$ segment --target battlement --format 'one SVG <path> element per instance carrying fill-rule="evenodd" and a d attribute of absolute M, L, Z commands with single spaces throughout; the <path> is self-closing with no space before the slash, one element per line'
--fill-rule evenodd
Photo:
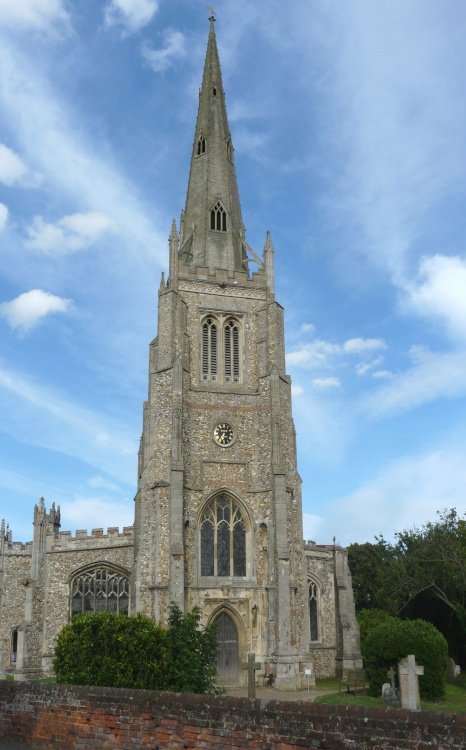
<path fill-rule="evenodd" d="M 26 543 L 18 542 L 11 542 L 5 545 L 3 549 L 3 555 L 17 555 L 32 556 L 32 551 L 33 545 L 32 541 Z"/>
<path fill-rule="evenodd" d="M 264 288 L 266 284 L 266 273 L 264 267 L 259 268 L 250 275 L 245 271 L 232 271 L 221 269 L 210 269 L 207 267 L 193 267 L 179 259 L 179 279 L 188 280 L 196 280 L 213 283 L 230 285 L 232 284 L 245 287 L 255 287 Z"/>
<path fill-rule="evenodd" d="M 119 527 L 108 527 L 105 534 L 103 528 L 98 528 L 92 529 L 90 533 L 86 530 L 76 530 L 74 537 L 71 531 L 61 531 L 56 535 L 48 535 L 47 542 L 49 548 L 53 549 L 69 547 L 73 549 L 84 546 L 100 546 L 105 547 L 133 543 L 134 537 L 134 530 L 133 526 L 126 526 L 120 531 Z"/>

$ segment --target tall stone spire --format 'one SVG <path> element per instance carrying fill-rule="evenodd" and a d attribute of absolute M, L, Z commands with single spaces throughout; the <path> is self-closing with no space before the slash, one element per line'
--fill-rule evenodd
<path fill-rule="evenodd" d="M 222 79 L 215 32 L 215 18 L 211 16 L 203 78 L 199 96 L 199 104 L 190 169 L 185 211 L 182 218 L 181 237 L 181 251 L 183 256 L 191 265 L 233 271 L 246 270 L 246 256 L 243 246 L 244 234 L 234 161 L 234 152 L 228 123 Z"/>

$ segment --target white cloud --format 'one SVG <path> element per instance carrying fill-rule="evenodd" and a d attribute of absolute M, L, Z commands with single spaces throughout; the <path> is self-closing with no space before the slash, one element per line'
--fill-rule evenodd
<path fill-rule="evenodd" d="M 8 220 L 9 211 L 6 205 L 2 203 L 0 203 L 0 232 L 4 230 L 6 227 Z"/>
<path fill-rule="evenodd" d="M 407 303 L 409 307 L 422 316 L 428 316 L 442 319 L 453 336 L 466 340 L 466 261 L 457 256 L 451 257 L 437 254 L 431 257 L 421 259 L 417 284 L 412 285 L 408 290 L 409 298 Z"/>
<path fill-rule="evenodd" d="M 388 370 L 377 370 L 372 373 L 373 378 L 380 379 L 391 379 L 394 377 L 394 373 Z"/>
<path fill-rule="evenodd" d="M 300 348 L 291 352 L 286 355 L 286 361 L 289 366 L 303 367 L 308 368 L 319 367 L 327 365 L 329 357 L 340 352 L 342 347 L 320 339 L 316 339 Z"/>
<path fill-rule="evenodd" d="M 64 23 L 68 23 L 69 17 L 62 0 L 0 0 L 0 25 L 16 25 L 29 26 L 41 30 L 47 29 L 53 24 L 57 22 Z"/>
<path fill-rule="evenodd" d="M 306 322 L 301 324 L 300 328 L 300 332 L 303 333 L 311 333 L 311 334 L 315 333 L 316 328 L 314 324 Z"/>
<path fill-rule="evenodd" d="M 382 339 L 373 339 L 353 338 L 344 342 L 343 349 L 346 353 L 355 354 L 360 354 L 364 352 L 378 350 L 387 348 L 386 342 Z"/>
<path fill-rule="evenodd" d="M 346 341 L 342 344 L 336 344 L 320 339 L 316 339 L 298 349 L 288 353 L 286 356 L 287 365 L 292 366 L 301 367 L 310 369 L 312 368 L 328 366 L 332 357 L 339 356 L 343 354 L 358 355 L 373 351 L 387 348 L 386 342 L 382 339 L 372 339 L 354 338 Z"/>
<path fill-rule="evenodd" d="M 379 356 L 369 361 L 358 364 L 355 368 L 356 373 L 361 376 L 364 375 L 372 370 L 383 362 L 383 357 Z"/>
<path fill-rule="evenodd" d="M 185 37 L 181 32 L 173 30 L 167 30 L 164 35 L 164 44 L 162 48 L 156 50 L 150 47 L 146 43 L 142 46 L 141 51 L 144 58 L 154 72 L 162 72 L 166 70 L 174 64 L 180 59 L 186 56 Z"/>
<path fill-rule="evenodd" d="M 14 151 L 3 144 L 0 144 L 0 183 L 10 186 L 21 183 L 28 170 L 23 160 Z"/>
<path fill-rule="evenodd" d="M 326 516 L 322 529 L 324 536 L 332 536 L 334 527 L 346 530 L 337 541 L 345 545 L 354 542 L 372 541 L 375 535 L 381 533 L 390 539 L 394 532 L 422 524 L 435 518 L 435 511 L 455 506 L 461 513 L 466 507 L 464 489 L 466 485 L 466 463 L 464 459 L 466 445 L 453 447 L 445 446 L 423 455 L 403 457 L 395 461 L 349 495 L 326 505 Z"/>
<path fill-rule="evenodd" d="M 158 0 L 111 0 L 105 9 L 105 24 L 109 27 L 117 25 L 123 25 L 128 32 L 136 32 L 151 22 L 158 9 Z"/>
<path fill-rule="evenodd" d="M 0 410 L 3 430 L 18 440 L 72 456 L 81 460 L 105 475 L 114 477 L 119 481 L 132 484 L 136 469 L 135 463 L 137 452 L 137 435 L 129 431 L 127 425 L 109 417 L 103 412 L 98 413 L 88 408 L 81 403 L 75 403 L 52 388 L 44 387 L 18 372 L 2 367 L 0 362 Z"/>
<path fill-rule="evenodd" d="M 321 541 L 321 531 L 323 520 L 320 516 L 313 514 L 303 513 L 303 536 L 304 540 L 309 541 Z"/>
<path fill-rule="evenodd" d="M 50 314 L 60 312 L 67 312 L 71 306 L 71 301 L 46 292 L 40 289 L 36 289 L 21 294 L 13 300 L 6 302 L 0 304 L 0 314 L 5 318 L 13 329 L 19 329 L 20 331 L 27 332 L 37 325 L 44 317 Z"/>
<path fill-rule="evenodd" d="M 157 207 L 152 206 L 150 211 L 141 199 L 133 182 L 127 179 L 112 159 L 104 156 L 108 151 L 104 145 L 95 140 L 95 132 L 87 135 L 76 116 L 76 112 L 69 111 L 41 76 L 39 69 L 25 63 L 25 58 L 19 55 L 14 48 L 3 40 L 0 49 L 0 68 L 2 72 L 0 83 L 0 101 L 4 115 L 14 126 L 16 135 L 26 159 L 40 170 L 49 190 L 58 192 L 69 201 L 79 202 L 80 206 L 118 217 L 118 222 L 128 254 L 139 267 L 143 276 L 146 266 L 153 268 L 154 262 L 165 262 L 165 232 L 161 232 L 157 224 L 159 219 Z"/>
<path fill-rule="evenodd" d="M 89 531 L 93 528 L 103 528 L 105 533 L 108 527 L 109 519 L 112 527 L 132 526 L 134 521 L 134 509 L 130 502 L 117 502 L 101 496 L 81 496 L 61 503 L 62 517 L 62 526 L 66 528 L 84 529 Z"/>
<path fill-rule="evenodd" d="M 461 396 L 466 393 L 466 351 L 460 351 L 445 353 L 431 353 L 422 349 L 422 354 L 407 371 L 394 377 L 391 382 L 382 386 L 363 399 L 361 405 L 363 410 L 372 418 L 386 417 L 412 410 L 439 398 L 449 398 Z"/>
<path fill-rule="evenodd" d="M 323 378 L 316 378 L 311 381 L 313 386 L 318 389 L 323 390 L 337 388 L 341 388 L 341 383 L 339 378 L 333 377 L 325 377 Z"/>
<path fill-rule="evenodd" d="M 300 385 L 296 385 L 292 384 L 291 388 L 291 392 L 293 396 L 299 396 L 303 394 L 304 393 L 304 389 Z"/>
<path fill-rule="evenodd" d="M 87 212 L 65 216 L 55 224 L 47 223 L 39 216 L 34 218 L 32 225 L 27 230 L 28 239 L 27 243 L 29 247 L 47 254 L 62 254 L 75 252 L 86 248 L 102 234 L 109 231 L 113 232 L 117 230 L 117 223 L 109 216 L 99 212 Z"/>

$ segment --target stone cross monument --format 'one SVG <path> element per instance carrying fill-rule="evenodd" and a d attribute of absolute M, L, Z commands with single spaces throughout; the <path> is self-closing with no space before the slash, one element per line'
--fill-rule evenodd
<path fill-rule="evenodd" d="M 399 681 L 401 697 L 401 706 L 410 710 L 416 711 L 420 711 L 420 699 L 418 677 L 424 674 L 424 667 L 416 664 L 415 656 L 411 654 L 400 660 L 398 667 Z"/>

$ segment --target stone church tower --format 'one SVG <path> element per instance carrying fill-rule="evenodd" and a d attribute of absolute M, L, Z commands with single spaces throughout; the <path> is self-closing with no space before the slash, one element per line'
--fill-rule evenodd
<path fill-rule="evenodd" d="M 42 497 L 34 510 L 34 539 L 27 543 L 16 542 L 3 520 L 0 524 L 0 675 L 13 675 L 16 680 L 52 674 L 55 643 L 62 628 L 77 614 L 105 610 L 127 615 L 141 612 L 166 624 L 170 601 L 184 610 L 200 607 L 204 624 L 216 621 L 218 637 L 218 680 L 223 683 L 246 682 L 246 672 L 240 668 L 249 652 L 254 652 L 263 672 L 275 674 L 277 689 L 294 689 L 303 685 L 304 670 L 312 667 L 319 677 L 360 666 L 359 638 L 346 551 L 334 545 L 302 544 L 301 481 L 297 471 L 295 436 L 291 405 L 291 383 L 285 369 L 283 310 L 274 297 L 274 248 L 268 232 L 261 258 L 246 243 L 214 27 L 212 17 L 191 158 L 187 197 L 179 228 L 173 223 L 169 241 L 169 277 L 159 285 L 158 334 L 150 346 L 149 383 L 139 455 L 134 527 L 84 530 L 60 531 L 60 507 L 48 510 Z"/>
<path fill-rule="evenodd" d="M 168 281 L 162 280 L 159 292 L 158 333 L 150 348 L 149 396 L 144 408 L 135 527 L 135 609 L 158 619 L 164 616 L 169 601 L 175 601 L 182 609 L 200 606 L 206 621 L 219 623 L 219 678 L 238 679 L 240 665 L 249 650 L 276 672 L 276 687 L 295 687 L 300 664 L 308 658 L 309 632 L 305 586 L 300 477 L 297 473 L 295 435 L 291 407 L 291 381 L 285 370 L 283 309 L 274 297 L 274 249 L 268 233 L 262 257 L 253 256 L 259 270 L 250 273 L 250 250 L 245 238 L 213 18 L 211 20 L 193 147 L 185 209 L 182 214 L 179 233 L 174 221 L 169 241 L 170 260 Z"/>

